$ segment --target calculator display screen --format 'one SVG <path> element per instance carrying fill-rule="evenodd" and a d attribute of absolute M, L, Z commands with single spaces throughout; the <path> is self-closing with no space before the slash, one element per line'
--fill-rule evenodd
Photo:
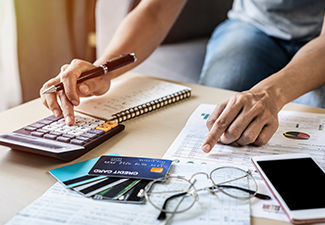
<path fill-rule="evenodd" d="M 312 209 L 325 208 L 325 174 L 311 158 L 301 158 L 297 159 L 287 159 L 263 161 L 257 161 L 257 162 L 270 181 L 282 198 L 286 203 L 290 210 L 299 210 Z"/>

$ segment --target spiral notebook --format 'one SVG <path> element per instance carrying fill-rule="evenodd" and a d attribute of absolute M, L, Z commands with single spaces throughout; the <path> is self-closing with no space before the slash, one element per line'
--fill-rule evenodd
<path fill-rule="evenodd" d="M 112 82 L 110 89 L 107 93 L 101 96 L 93 96 L 95 97 L 81 99 L 81 102 L 79 106 L 75 108 L 75 111 L 106 120 L 112 120 L 119 123 L 143 114 L 190 97 L 191 95 L 191 89 L 185 86 L 152 78 L 139 76 L 126 79 L 120 79 Z"/>

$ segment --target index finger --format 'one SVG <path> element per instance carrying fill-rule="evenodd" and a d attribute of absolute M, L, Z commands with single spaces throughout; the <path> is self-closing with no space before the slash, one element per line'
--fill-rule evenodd
<path fill-rule="evenodd" d="M 233 121 L 237 116 L 243 107 L 239 104 L 234 103 L 233 101 L 229 100 L 229 101 L 225 107 L 223 108 L 222 112 L 215 111 L 211 114 L 219 114 L 217 118 L 214 121 L 210 129 L 209 128 L 209 132 L 202 145 L 202 149 L 205 153 L 209 153 L 212 149 L 213 147 L 218 141 L 220 137 L 226 130 Z M 211 115 L 213 120 L 214 116 L 215 115 Z"/>

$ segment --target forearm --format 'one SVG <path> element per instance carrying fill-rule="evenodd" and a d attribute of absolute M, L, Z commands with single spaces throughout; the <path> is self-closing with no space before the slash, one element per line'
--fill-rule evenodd
<path fill-rule="evenodd" d="M 122 68 L 112 73 L 112 77 L 115 77 L 133 68 L 142 62 L 157 48 L 164 38 L 173 24 L 184 5 L 187 0 L 151 0 L 147 1 L 143 0 L 137 7 L 126 16 L 116 31 L 112 39 L 100 57 L 93 63 L 98 66 L 98 65 L 102 64 L 107 60 L 118 55 L 129 52 L 134 52 L 137 58 L 137 62 Z"/>
<path fill-rule="evenodd" d="M 325 83 L 325 34 L 323 34 L 308 43 L 299 50 L 288 65 L 278 72 L 254 86 L 251 91 L 255 92 L 264 91 L 268 92 L 276 102 L 278 111 L 286 104 L 301 96 L 302 95 L 319 87 Z"/>

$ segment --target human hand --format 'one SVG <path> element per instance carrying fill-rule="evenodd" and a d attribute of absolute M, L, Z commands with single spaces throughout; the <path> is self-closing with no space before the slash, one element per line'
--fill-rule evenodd
<path fill-rule="evenodd" d="M 275 102 L 266 91 L 253 92 L 251 91 L 247 91 L 236 94 L 227 101 L 217 106 L 208 119 L 206 124 L 209 130 L 208 134 L 202 145 L 202 150 L 207 153 L 211 151 L 214 145 L 218 142 L 219 138 L 221 143 L 228 144 L 235 142 L 239 145 L 246 145 L 251 144 L 258 145 L 262 145 L 267 143 L 278 128 L 278 119 L 277 114 L 279 111 Z"/>
<path fill-rule="evenodd" d="M 43 103 L 46 107 L 50 109 L 56 117 L 64 116 L 67 125 L 72 125 L 74 122 L 74 106 L 79 105 L 80 101 L 80 97 L 87 97 L 95 95 L 101 95 L 108 91 L 110 87 L 110 78 L 109 73 L 105 75 L 90 79 L 81 83 L 82 84 L 77 85 L 77 80 L 83 72 L 88 71 L 96 67 L 94 65 L 88 62 L 82 60 L 74 59 L 71 63 L 62 66 L 59 75 L 52 79 L 51 79 L 44 84 L 40 91 L 40 95 Z M 42 92 L 51 86 L 56 84 L 62 82 L 65 89 L 56 93 L 42 94 Z M 58 101 L 58 98 L 61 103 L 61 107 Z"/>

